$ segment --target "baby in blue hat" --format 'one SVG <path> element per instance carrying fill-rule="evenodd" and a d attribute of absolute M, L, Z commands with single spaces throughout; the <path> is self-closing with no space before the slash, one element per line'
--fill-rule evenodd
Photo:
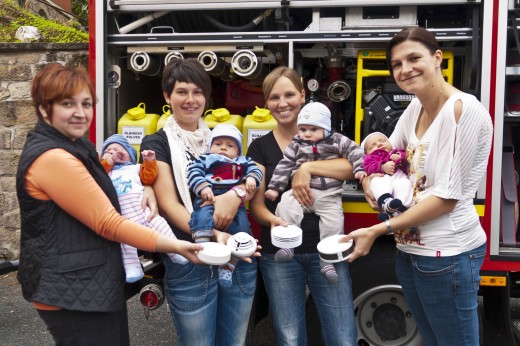
<path fill-rule="evenodd" d="M 130 220 L 153 229 L 169 237 L 176 238 L 173 232 L 165 219 L 158 215 L 148 221 L 150 211 L 148 207 L 143 211 L 141 204 L 144 189 L 143 185 L 153 185 L 157 176 L 157 164 L 154 151 L 146 150 L 142 152 L 143 164 L 136 164 L 137 152 L 123 135 L 114 134 L 104 142 L 101 154 L 101 162 L 112 181 L 117 193 L 121 210 L 121 214 Z M 144 273 L 138 257 L 137 249 L 127 244 L 121 244 L 123 264 L 125 269 L 126 281 L 130 283 L 137 281 L 143 277 Z M 182 255 L 171 253 L 167 254 L 174 263 L 188 263 Z"/>

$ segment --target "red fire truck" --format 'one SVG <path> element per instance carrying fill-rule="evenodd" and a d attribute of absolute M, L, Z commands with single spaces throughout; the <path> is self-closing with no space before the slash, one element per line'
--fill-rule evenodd
<path fill-rule="evenodd" d="M 488 237 L 488 250 L 481 274 L 482 318 L 485 334 L 490 328 L 500 334 L 511 345 L 515 345 L 515 327 L 510 315 L 510 299 L 519 295 L 520 249 L 518 245 L 518 157 L 520 113 L 520 0 L 247 0 L 114 0 L 98 1 L 90 0 L 90 69 L 97 88 L 98 101 L 90 136 L 99 148 L 105 138 L 125 127 L 130 128 L 135 145 L 146 134 L 155 131 L 154 125 L 161 114 L 168 115 L 161 98 L 160 79 L 162 67 L 171 59 L 198 59 L 212 77 L 213 85 L 212 109 L 222 109 L 245 118 L 264 105 L 260 85 L 265 75 L 276 66 L 284 65 L 295 68 L 303 77 L 309 101 L 319 100 L 331 108 L 334 128 L 358 142 L 368 133 L 375 130 L 390 133 L 398 118 L 412 97 L 398 88 L 390 77 L 385 61 L 385 45 L 394 34 L 408 26 L 424 26 L 436 34 L 444 52 L 443 75 L 450 84 L 477 97 L 490 112 L 494 125 L 493 147 L 486 176 L 474 200 Z M 394 240 L 390 237 L 380 237 L 368 256 L 355 260 L 351 267 L 359 345 L 422 345 L 421 339 L 394 273 Z M 346 232 L 377 222 L 374 211 L 370 209 L 356 183 L 345 182 L 343 200 Z M 149 124 L 121 124 L 124 115 L 142 103 L 146 105 L 146 116 L 151 117 Z M 146 286 L 142 298 L 152 308 L 161 293 L 156 286 Z M 245 137 L 248 141 L 264 131 L 252 126 Z M 149 270 L 150 276 L 155 279 L 160 271 Z"/>

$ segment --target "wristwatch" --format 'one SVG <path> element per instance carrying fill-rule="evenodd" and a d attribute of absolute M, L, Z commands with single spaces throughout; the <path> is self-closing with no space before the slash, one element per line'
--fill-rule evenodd
<path fill-rule="evenodd" d="M 246 192 L 243 188 L 236 186 L 232 187 L 231 190 L 233 190 L 241 200 L 243 202 L 245 201 L 246 197 Z"/>

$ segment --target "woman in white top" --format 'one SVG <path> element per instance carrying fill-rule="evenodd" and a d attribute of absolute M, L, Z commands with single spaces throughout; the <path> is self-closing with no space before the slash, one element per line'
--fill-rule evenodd
<path fill-rule="evenodd" d="M 387 50 L 387 60 L 390 71 L 399 87 L 416 96 L 402 115 L 390 139 L 393 146 L 406 148 L 409 177 L 413 186 L 414 206 L 398 216 L 379 224 L 352 232 L 341 241 L 355 239 L 356 246 L 350 261 L 367 254 L 375 239 L 380 235 L 393 232 L 397 244 L 396 273 L 425 345 L 479 345 L 477 305 L 477 293 L 480 279 L 479 272 L 485 256 L 486 245 L 486 235 L 480 224 L 473 202 L 479 183 L 486 170 L 492 137 L 492 123 L 489 113 L 476 98 L 453 87 L 444 80 L 441 70 L 442 54 L 434 35 L 422 27 L 403 29 L 390 41 Z M 367 197 L 372 206 L 377 207 L 369 190 L 370 176 L 363 183 Z"/>

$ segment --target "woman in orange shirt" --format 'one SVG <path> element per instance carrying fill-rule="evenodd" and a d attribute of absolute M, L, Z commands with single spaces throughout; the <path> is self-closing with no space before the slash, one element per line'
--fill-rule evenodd
<path fill-rule="evenodd" d="M 119 214 L 120 210 L 116 193 L 110 179 L 103 168 L 93 145 L 84 136 L 92 121 L 95 92 L 88 74 L 84 69 L 63 67 L 59 64 L 49 64 L 34 77 L 31 93 L 38 119 L 36 126 L 29 132 L 20 160 L 16 180 L 21 219 L 21 246 L 18 276 L 24 297 L 33 304 L 58 345 L 129 345 L 129 338 L 126 303 L 124 295 L 124 272 L 121 259 L 120 241 L 147 251 L 170 252 L 178 253 L 196 263 L 200 263 L 195 253 L 203 246 L 167 237 L 126 219 Z"/>

